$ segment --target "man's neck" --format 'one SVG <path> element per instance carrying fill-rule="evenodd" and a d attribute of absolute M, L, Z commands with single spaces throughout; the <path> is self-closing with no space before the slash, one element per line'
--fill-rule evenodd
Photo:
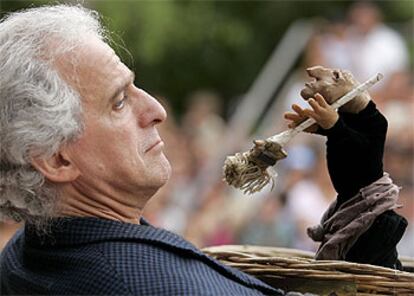
<path fill-rule="evenodd" d="M 125 193 L 108 192 L 92 190 L 82 190 L 82 187 L 71 184 L 66 184 L 60 191 L 60 198 L 59 208 L 57 216 L 61 216 L 65 217 L 69 216 L 80 217 L 95 217 L 114 220 L 126 223 L 140 224 L 139 223 L 143 210 L 146 203 L 153 194 L 146 193 L 133 195 Z"/>

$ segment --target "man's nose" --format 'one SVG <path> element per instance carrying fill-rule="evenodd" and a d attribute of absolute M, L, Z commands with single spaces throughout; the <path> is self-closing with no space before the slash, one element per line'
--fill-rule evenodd
<path fill-rule="evenodd" d="M 153 97 L 141 89 L 143 102 L 141 112 L 139 112 L 138 119 L 139 124 L 141 127 L 145 127 L 158 124 L 166 120 L 167 114 L 165 110 L 161 104 Z"/>

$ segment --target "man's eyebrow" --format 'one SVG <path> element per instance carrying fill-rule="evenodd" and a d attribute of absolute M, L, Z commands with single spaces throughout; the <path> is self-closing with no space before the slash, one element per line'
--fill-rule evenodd
<path fill-rule="evenodd" d="M 125 89 L 129 84 L 134 83 L 135 77 L 135 73 L 134 71 L 130 71 L 129 76 L 130 77 L 125 83 L 121 85 L 117 88 L 112 96 L 111 95 L 110 102 L 112 102 L 118 97 L 121 92 L 125 90 Z"/>

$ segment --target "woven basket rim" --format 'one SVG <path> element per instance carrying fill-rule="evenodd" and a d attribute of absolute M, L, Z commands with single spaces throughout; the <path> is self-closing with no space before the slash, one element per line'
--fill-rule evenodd
<path fill-rule="evenodd" d="M 335 260 L 315 260 L 313 257 L 314 253 L 295 249 L 283 248 L 267 246 L 243 245 L 224 245 L 204 248 L 203 251 L 207 254 L 221 261 L 225 264 L 243 271 L 259 278 L 265 281 L 273 278 L 282 279 L 296 279 L 349 282 L 355 285 L 358 291 L 357 295 L 371 294 L 384 295 L 414 295 L 414 273 L 374 265 Z M 411 259 L 414 263 L 414 258 L 407 258 L 409 263 Z"/>

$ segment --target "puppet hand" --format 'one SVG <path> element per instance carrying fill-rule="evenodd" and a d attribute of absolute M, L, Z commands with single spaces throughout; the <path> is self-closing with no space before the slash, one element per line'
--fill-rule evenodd
<path fill-rule="evenodd" d="M 298 105 L 293 103 L 292 108 L 294 112 L 285 112 L 283 117 L 291 122 L 288 125 L 289 128 L 293 128 L 297 126 L 308 118 L 309 117 L 305 115 L 304 109 L 303 109 Z M 316 133 L 318 129 L 318 124 L 314 124 L 306 129 L 305 128 L 305 132 L 312 133 Z"/>
<path fill-rule="evenodd" d="M 299 106 L 295 104 L 291 106 L 295 113 L 291 112 L 285 113 L 285 118 L 291 121 L 288 127 L 292 128 L 296 126 L 305 119 L 310 117 L 314 119 L 321 128 L 325 129 L 329 129 L 333 127 L 338 120 L 339 116 L 335 110 L 326 102 L 322 95 L 316 93 L 315 98 L 309 98 L 308 101 L 312 109 L 303 109 Z M 317 129 L 317 125 L 313 125 L 306 130 L 308 132 L 316 132 Z"/>
<path fill-rule="evenodd" d="M 327 103 L 323 96 L 318 93 L 314 98 L 309 98 L 308 101 L 312 109 L 305 109 L 304 114 L 314 119 L 317 123 L 320 126 L 324 129 L 329 129 L 333 127 L 338 120 L 339 116 L 337 112 Z"/>

